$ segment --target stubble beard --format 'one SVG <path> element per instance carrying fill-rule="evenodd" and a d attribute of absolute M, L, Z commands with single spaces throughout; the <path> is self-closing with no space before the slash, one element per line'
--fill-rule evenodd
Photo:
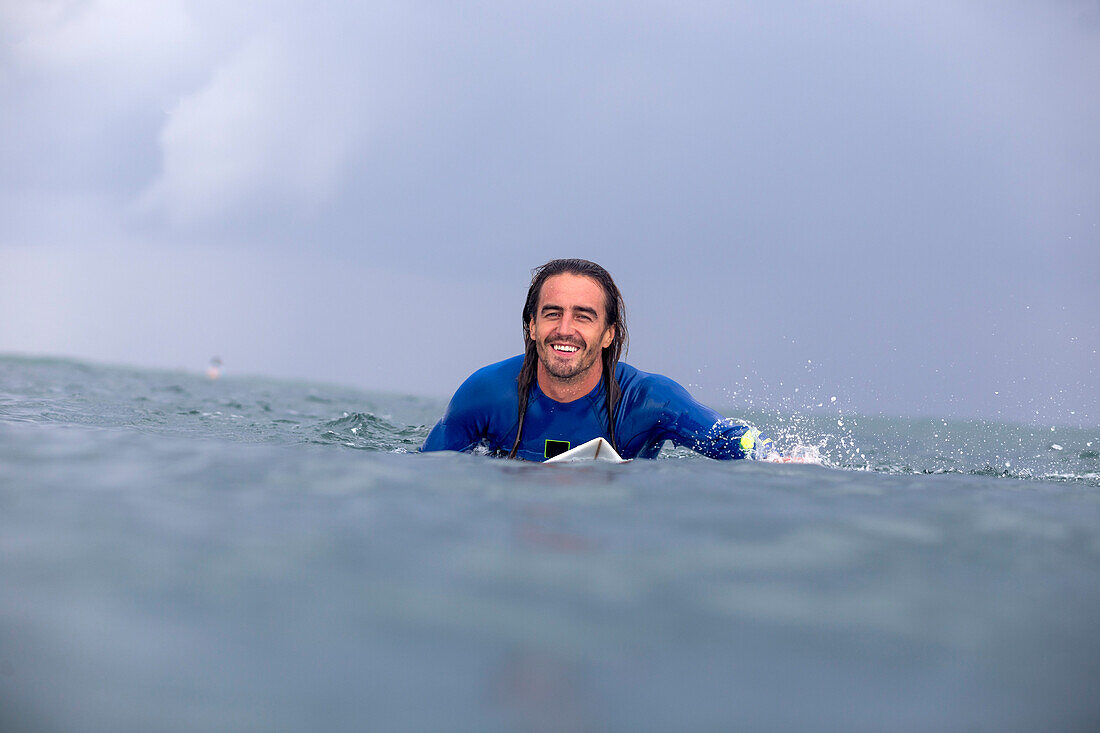
<path fill-rule="evenodd" d="M 583 378 L 597 361 L 600 351 L 592 350 L 590 354 L 585 347 L 578 345 L 587 355 L 582 357 L 573 368 L 556 364 L 553 357 L 554 351 L 547 343 L 536 342 L 538 358 L 547 373 L 554 378 L 563 382 L 569 383 L 578 381 Z"/>

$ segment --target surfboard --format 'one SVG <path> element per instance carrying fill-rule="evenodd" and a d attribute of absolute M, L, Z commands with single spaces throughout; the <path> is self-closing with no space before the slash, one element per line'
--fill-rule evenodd
<path fill-rule="evenodd" d="M 593 460 L 614 463 L 626 463 L 633 459 L 623 459 L 605 438 L 599 437 L 582 444 L 549 459 L 544 463 L 568 463 Z"/>
<path fill-rule="evenodd" d="M 634 459 L 625 459 L 620 456 L 606 439 L 599 437 L 546 460 L 544 463 L 570 463 L 586 461 L 599 461 L 619 464 L 629 462 Z M 785 463 L 805 463 L 822 464 L 822 459 L 817 455 L 793 455 L 785 456 L 777 453 L 761 460 L 768 462 Z"/>

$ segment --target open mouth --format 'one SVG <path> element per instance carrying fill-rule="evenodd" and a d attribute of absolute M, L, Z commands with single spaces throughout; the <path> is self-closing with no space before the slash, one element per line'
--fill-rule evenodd
<path fill-rule="evenodd" d="M 567 354 L 575 353 L 579 350 L 578 346 L 567 344 L 552 344 L 551 349 L 558 353 Z"/>

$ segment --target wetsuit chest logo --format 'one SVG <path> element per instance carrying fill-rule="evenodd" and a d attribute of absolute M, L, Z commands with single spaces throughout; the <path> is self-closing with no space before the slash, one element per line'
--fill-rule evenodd
<path fill-rule="evenodd" d="M 570 442 L 568 441 L 545 439 L 544 457 L 547 459 L 552 458 L 565 452 L 570 449 Z"/>

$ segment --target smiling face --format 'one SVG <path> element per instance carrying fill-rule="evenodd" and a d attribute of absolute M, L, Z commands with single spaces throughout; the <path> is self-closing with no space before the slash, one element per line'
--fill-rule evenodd
<path fill-rule="evenodd" d="M 614 327 L 607 323 L 605 294 L 599 284 L 590 277 L 566 273 L 549 277 L 542 286 L 537 307 L 529 325 L 530 335 L 536 345 L 539 360 L 538 369 L 538 383 L 548 395 L 556 399 L 555 389 L 564 389 L 571 395 L 581 396 L 591 390 L 599 381 L 601 370 L 600 356 L 603 349 L 610 345 L 614 337 Z"/>

